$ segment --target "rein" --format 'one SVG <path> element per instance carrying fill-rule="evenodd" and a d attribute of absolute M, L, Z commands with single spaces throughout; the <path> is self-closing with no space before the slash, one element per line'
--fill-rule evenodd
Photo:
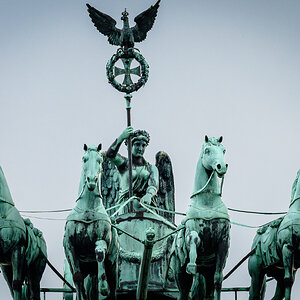
<path fill-rule="evenodd" d="M 101 172 L 100 172 L 98 177 L 98 181 L 97 183 L 99 192 L 99 196 L 102 201 L 103 199 L 101 191 L 100 183 L 101 181 L 100 182 L 101 178 Z M 79 195 L 76 200 L 76 202 L 80 199 L 85 189 L 87 182 L 87 180 L 85 176 L 85 180 L 81 191 Z"/>
<path fill-rule="evenodd" d="M 209 178 L 204 186 L 199 190 L 193 193 L 190 197 L 191 198 L 192 198 L 197 195 L 201 193 L 203 193 L 203 192 L 210 182 L 213 176 L 216 171 L 214 170 L 213 170 Z M 222 196 L 222 192 L 224 180 L 224 175 L 222 178 L 220 192 L 218 195 Z"/>

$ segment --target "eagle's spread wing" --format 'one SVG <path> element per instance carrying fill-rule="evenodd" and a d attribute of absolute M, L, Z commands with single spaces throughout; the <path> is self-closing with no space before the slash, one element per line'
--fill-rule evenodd
<path fill-rule="evenodd" d="M 135 20 L 136 24 L 132 29 L 133 34 L 135 42 L 139 42 L 143 41 L 146 37 L 148 32 L 152 27 L 156 18 L 160 2 L 160 0 L 158 0 L 156 4 L 135 17 L 134 22 Z"/>
<path fill-rule="evenodd" d="M 88 4 L 86 4 L 88 8 L 89 15 L 91 18 L 94 25 L 99 31 L 100 32 L 105 35 L 108 36 L 108 40 L 110 44 L 115 45 L 120 45 L 120 40 L 121 30 L 117 28 L 116 27 L 116 21 L 111 17 L 99 11 L 93 7 Z"/>

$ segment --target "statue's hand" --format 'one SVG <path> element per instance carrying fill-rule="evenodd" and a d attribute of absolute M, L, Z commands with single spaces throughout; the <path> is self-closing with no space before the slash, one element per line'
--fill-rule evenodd
<path fill-rule="evenodd" d="M 146 194 L 142 197 L 140 201 L 145 204 L 150 205 L 151 203 L 152 196 L 151 195 L 147 193 L 148 194 Z"/>
<path fill-rule="evenodd" d="M 133 127 L 131 126 L 129 126 L 121 133 L 120 138 L 120 139 L 124 140 L 129 138 L 130 135 L 133 134 Z"/>

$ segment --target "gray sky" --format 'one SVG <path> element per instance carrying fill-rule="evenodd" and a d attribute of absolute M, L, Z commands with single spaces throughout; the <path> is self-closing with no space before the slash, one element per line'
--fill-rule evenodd
<path fill-rule="evenodd" d="M 145 87 L 133 96 L 132 120 L 134 128 L 146 129 L 152 136 L 145 157 L 152 163 L 156 152 L 164 149 L 171 157 L 174 170 L 176 190 L 176 211 L 186 211 L 192 189 L 196 164 L 205 135 L 218 136 L 223 135 L 229 169 L 224 181 L 223 200 L 228 207 L 242 209 L 268 211 L 285 211 L 288 207 L 292 183 L 300 166 L 299 118 L 300 74 L 299 58 L 300 48 L 300 2 L 289 0 L 166 1 L 162 0 L 156 22 L 145 42 L 136 45 L 150 65 L 150 77 Z M 106 37 L 99 34 L 86 13 L 85 1 L 57 0 L 32 1 L 0 0 L 0 30 L 1 44 L 0 67 L 0 122 L 1 134 L 0 161 L 16 205 L 19 210 L 70 208 L 74 206 L 79 182 L 83 144 L 102 144 L 106 150 L 127 124 L 123 96 L 107 83 L 105 65 L 117 48 L 108 44 Z M 34 225 L 42 230 L 47 242 L 49 259 L 62 273 L 64 254 L 62 244 L 64 221 L 32 220 Z M 121 27 L 121 12 L 127 7 L 132 26 L 134 17 L 155 2 L 133 0 L 93 1 L 89 3 L 116 19 Z M 230 250 L 225 273 L 250 251 L 255 230 L 232 225 Z M 224 287 L 250 285 L 246 263 L 224 283 Z M 268 217 L 230 213 L 232 221 L 253 225 L 260 225 L 272 219 Z M 59 279 L 47 268 L 42 281 L 42 287 L 61 287 Z M 8 289 L 1 274 L 0 279 L 1 299 L 9 299 Z M 298 277 L 293 292 L 294 299 L 300 293 Z M 270 283 L 266 298 L 270 299 L 275 287 Z M 46 217 L 65 218 L 66 214 L 51 214 Z M 233 295 L 224 295 L 222 299 L 232 299 Z M 247 294 L 240 294 L 239 299 L 247 299 Z M 53 294 L 46 299 L 58 299 Z"/>

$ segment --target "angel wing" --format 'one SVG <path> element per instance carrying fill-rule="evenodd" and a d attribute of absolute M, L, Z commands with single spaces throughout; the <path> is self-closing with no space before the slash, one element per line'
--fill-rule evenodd
<path fill-rule="evenodd" d="M 103 203 L 105 208 L 108 209 L 116 205 L 117 201 L 118 201 L 119 191 L 119 173 L 115 166 L 114 166 L 106 156 L 106 152 L 102 153 L 104 159 L 102 165 L 101 186 L 101 190 L 103 198 Z M 108 211 L 109 216 L 110 214 L 111 216 L 116 209 L 112 209 Z"/>
<path fill-rule="evenodd" d="M 154 6 L 152 6 L 148 9 L 136 16 L 134 20 L 137 24 L 135 26 L 131 28 L 133 33 L 134 39 L 135 42 L 139 42 L 143 41 L 146 37 L 147 36 L 147 32 L 152 28 L 157 14 L 160 2 L 160 0 L 158 0 Z"/>
<path fill-rule="evenodd" d="M 93 7 L 88 4 L 86 4 L 88 8 L 89 15 L 91 18 L 94 25 L 98 30 L 101 33 L 107 36 L 108 36 L 108 40 L 110 44 L 119 46 L 121 41 L 120 42 L 121 30 L 117 28 L 115 26 L 117 22 L 111 17 L 99 11 Z"/>
<path fill-rule="evenodd" d="M 161 151 L 156 154 L 156 166 L 159 172 L 159 187 L 157 195 L 157 207 L 165 209 L 171 211 L 175 211 L 175 193 L 174 180 L 171 161 L 167 153 Z M 169 221 L 174 223 L 175 219 L 175 215 L 170 213 L 164 212 L 159 213 Z"/>

